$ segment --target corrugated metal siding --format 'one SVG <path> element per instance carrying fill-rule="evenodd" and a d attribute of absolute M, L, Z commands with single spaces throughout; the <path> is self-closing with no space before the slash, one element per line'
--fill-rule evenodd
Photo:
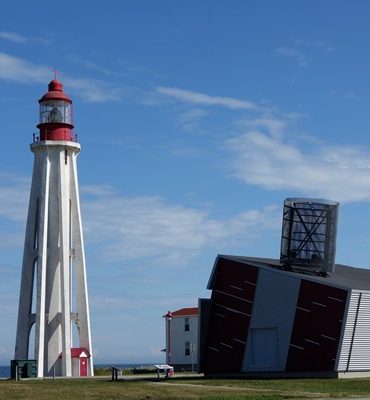
<path fill-rule="evenodd" d="M 348 310 L 346 324 L 343 337 L 338 366 L 338 371 L 363 371 L 370 370 L 370 292 L 364 292 L 352 291 Z"/>

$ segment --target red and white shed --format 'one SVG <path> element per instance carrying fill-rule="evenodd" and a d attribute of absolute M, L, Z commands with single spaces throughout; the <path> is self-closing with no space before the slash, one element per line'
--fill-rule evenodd
<path fill-rule="evenodd" d="M 88 376 L 88 365 L 90 357 L 90 353 L 88 352 L 86 348 L 72 348 L 71 350 L 72 366 L 72 376 L 79 376 L 81 377 Z"/>

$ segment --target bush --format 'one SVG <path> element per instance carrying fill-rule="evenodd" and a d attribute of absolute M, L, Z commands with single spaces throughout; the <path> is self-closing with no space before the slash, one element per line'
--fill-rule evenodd
<path fill-rule="evenodd" d="M 111 375 L 111 368 L 109 367 L 106 367 L 102 368 L 94 368 L 94 375 L 97 376 L 104 376 Z"/>

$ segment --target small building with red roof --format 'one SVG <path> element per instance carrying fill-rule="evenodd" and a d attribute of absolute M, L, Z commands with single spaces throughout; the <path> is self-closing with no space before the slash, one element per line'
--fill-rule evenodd
<path fill-rule="evenodd" d="M 77 377 L 83 377 L 88 376 L 88 372 L 91 355 L 87 349 L 83 347 L 78 347 L 80 348 L 71 348 L 72 371 L 72 376 Z M 63 359 L 63 354 L 62 352 L 59 356 L 59 360 Z M 57 366 L 60 368 L 60 365 Z"/>
<path fill-rule="evenodd" d="M 197 351 L 198 345 L 198 307 L 188 307 L 186 308 L 182 308 L 175 311 L 169 311 L 163 316 L 165 320 L 165 326 L 166 346 L 165 350 L 166 354 L 166 363 L 174 367 L 175 371 L 193 371 L 197 370 L 197 363 L 198 355 Z"/>

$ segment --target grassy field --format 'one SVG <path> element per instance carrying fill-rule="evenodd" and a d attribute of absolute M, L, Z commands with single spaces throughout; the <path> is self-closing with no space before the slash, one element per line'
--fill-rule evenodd
<path fill-rule="evenodd" d="M 47 400 L 59 399 L 68 400 L 90 399 L 95 400 L 121 399 L 134 400 L 185 400 L 192 399 L 207 400 L 266 400 L 336 398 L 359 396 L 370 398 L 370 379 L 323 380 L 319 379 L 271 380 L 232 380 L 182 379 L 172 379 L 167 381 L 145 380 L 136 381 L 129 379 L 121 379 L 116 382 L 111 382 L 108 378 L 90 379 L 23 380 L 19 381 L 12 381 L 8 380 L 0 381 L 0 399 L 10 400 L 14 399 Z"/>

